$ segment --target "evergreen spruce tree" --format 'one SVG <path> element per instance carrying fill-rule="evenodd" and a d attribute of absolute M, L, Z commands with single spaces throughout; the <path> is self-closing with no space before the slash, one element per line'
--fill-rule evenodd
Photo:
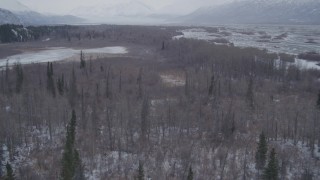
<path fill-rule="evenodd" d="M 20 93 L 22 88 L 23 80 L 23 72 L 21 64 L 20 65 L 19 63 L 15 65 L 16 77 L 16 93 Z"/>
<path fill-rule="evenodd" d="M 214 75 L 212 75 L 210 84 L 208 94 L 210 96 L 212 96 L 214 91 L 214 83 L 215 79 Z"/>
<path fill-rule="evenodd" d="M 85 68 L 86 64 L 83 52 L 81 50 L 80 55 L 80 69 Z"/>
<path fill-rule="evenodd" d="M 74 156 L 75 170 L 74 179 L 77 180 L 85 180 L 84 172 L 84 168 L 82 164 L 82 162 L 80 158 L 79 152 L 76 149 L 74 152 Z"/>
<path fill-rule="evenodd" d="M 15 176 L 12 168 L 10 164 L 8 163 L 10 162 L 7 162 L 6 167 L 7 174 L 6 175 L 5 180 L 14 180 L 15 178 Z"/>
<path fill-rule="evenodd" d="M 276 154 L 274 148 L 271 150 L 270 157 L 267 167 L 265 168 L 264 175 L 264 179 L 269 180 L 276 180 L 278 179 L 278 175 L 279 171 L 278 162 L 276 156 Z"/>
<path fill-rule="evenodd" d="M 69 95 L 68 99 L 69 99 L 70 106 L 73 107 L 74 107 L 76 102 L 75 103 L 78 94 L 77 87 L 76 77 L 75 72 L 73 67 L 71 79 L 70 81 L 69 92 L 68 96 Z"/>
<path fill-rule="evenodd" d="M 51 74 L 50 71 L 50 64 L 51 63 L 47 62 L 47 78 L 48 80 Z"/>
<path fill-rule="evenodd" d="M 3 157 L 3 150 L 1 146 L 0 149 L 0 180 L 3 175 L 2 173 L 3 173 L 2 171 L 2 167 L 3 163 L 2 165 Z"/>
<path fill-rule="evenodd" d="M 312 180 L 313 179 L 313 175 L 311 171 L 309 169 L 305 169 L 304 173 L 302 175 L 301 180 Z"/>
<path fill-rule="evenodd" d="M 64 94 L 64 83 L 65 85 L 64 80 L 64 74 L 62 74 L 61 78 L 58 78 L 57 83 L 57 87 L 58 91 L 61 96 Z"/>
<path fill-rule="evenodd" d="M 52 77 L 54 75 L 53 68 L 53 63 L 51 61 L 50 66 L 50 73 Z"/>
<path fill-rule="evenodd" d="M 66 140 L 62 161 L 61 179 L 64 180 L 68 180 L 84 178 L 83 172 L 83 168 L 78 151 L 76 150 L 74 144 L 75 144 L 75 140 L 76 120 L 76 115 L 74 109 L 72 112 L 72 117 L 67 127 L 67 131 Z"/>
<path fill-rule="evenodd" d="M 144 172 L 143 165 L 140 161 L 139 163 L 138 172 L 138 180 L 144 180 Z"/>
<path fill-rule="evenodd" d="M 141 99 L 143 94 L 142 93 L 142 74 L 143 70 L 144 69 L 140 68 L 139 73 L 137 80 L 138 88 L 138 99 Z"/>
<path fill-rule="evenodd" d="M 256 168 L 259 170 L 263 169 L 265 165 L 267 156 L 267 152 L 268 148 L 267 147 L 267 143 L 266 138 L 263 132 L 262 132 L 259 137 L 258 148 L 255 156 L 256 162 Z"/>
<path fill-rule="evenodd" d="M 8 84 L 9 80 L 9 70 L 10 72 L 9 64 L 9 60 L 6 61 L 5 75 L 5 80 Z"/>
<path fill-rule="evenodd" d="M 187 180 L 193 180 L 193 174 L 192 167 L 190 166 L 187 178 Z"/>
<path fill-rule="evenodd" d="M 52 93 L 52 94 L 54 98 L 56 94 L 55 89 L 55 85 L 53 77 L 53 64 L 48 62 L 47 67 L 47 90 Z"/>
<path fill-rule="evenodd" d="M 249 107 L 253 109 L 254 107 L 254 87 L 253 82 L 254 84 L 253 79 L 253 78 L 254 77 L 250 76 L 249 83 L 248 82 L 248 87 L 246 96 Z"/>
<path fill-rule="evenodd" d="M 320 92 L 319 90 L 317 103 L 317 108 L 320 109 Z"/>
<path fill-rule="evenodd" d="M 56 90 L 54 80 L 52 76 L 50 80 L 51 88 L 51 92 L 53 97 L 57 96 L 56 95 Z"/>

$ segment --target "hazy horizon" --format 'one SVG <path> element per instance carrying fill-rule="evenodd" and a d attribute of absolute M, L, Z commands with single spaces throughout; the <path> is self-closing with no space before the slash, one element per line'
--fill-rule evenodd
<path fill-rule="evenodd" d="M 220 4 L 228 1 L 224 0 L 182 0 L 164 0 L 160 1 L 156 0 L 117 0 L 116 2 L 111 0 L 67 0 L 69 1 L 61 0 L 54 0 L 56 1 L 48 0 L 16 0 L 28 7 L 32 10 L 37 11 L 42 13 L 59 14 L 70 14 L 74 10 L 80 7 L 88 7 L 103 3 L 107 5 L 110 3 L 110 7 L 111 6 L 119 4 L 126 2 L 140 2 L 144 4 L 153 9 L 156 13 L 173 14 L 184 14 L 189 13 L 201 7 L 212 5 Z"/>
<path fill-rule="evenodd" d="M 317 0 L 223 0 L 165 0 L 161 1 L 151 0 L 119 0 L 115 1 L 107 0 L 58 0 L 54 1 L 48 0 L 0 0 L 0 8 L 7 9 L 15 14 L 3 16 L 5 21 L 13 23 L 36 24 L 47 24 L 64 23 L 69 24 L 80 23 L 102 23 L 125 24 L 165 24 L 169 23 L 188 24 L 258 24 L 262 23 L 271 24 L 319 24 L 320 2 Z M 40 14 L 28 12 L 39 12 Z M 60 16 L 62 15 L 73 15 L 71 16 Z"/>

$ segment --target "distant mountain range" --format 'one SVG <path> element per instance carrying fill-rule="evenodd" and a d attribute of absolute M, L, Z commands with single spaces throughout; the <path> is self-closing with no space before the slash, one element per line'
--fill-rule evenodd
<path fill-rule="evenodd" d="M 145 16 L 153 13 L 154 11 L 152 8 L 141 2 L 137 1 L 127 1 L 129 2 L 115 3 L 100 3 L 90 6 L 83 7 L 79 7 L 71 11 L 70 14 L 81 17 L 90 18 L 100 18 L 113 17 L 117 17 L 121 16 L 123 17 L 136 16 L 134 17 L 141 16 Z"/>
<path fill-rule="evenodd" d="M 19 24 L 28 25 L 61 24 L 68 24 L 79 23 L 84 21 L 84 19 L 69 15 L 62 16 L 58 15 L 44 15 L 40 13 L 31 10 L 31 9 L 17 1 L 13 0 L 1 0 L 0 9 L 0 25 L 3 24 Z"/>
<path fill-rule="evenodd" d="M 33 25 L 54 24 L 71 24 L 80 23 L 84 21 L 84 19 L 75 16 L 69 15 L 60 16 L 58 15 L 45 15 L 38 13 L 34 11 L 25 11 L 23 12 L 19 12 L 15 13 L 18 18 L 24 23 L 22 24 Z"/>
<path fill-rule="evenodd" d="M 197 24 L 258 24 L 256 23 L 262 24 L 266 23 L 275 24 L 320 24 L 320 1 L 318 0 L 249 0 L 239 0 L 233 2 L 224 4 L 219 6 L 201 8 L 190 14 L 182 17 L 178 18 L 178 20 L 186 23 Z"/>
<path fill-rule="evenodd" d="M 3 24 L 22 24 L 21 20 L 18 18 L 20 17 L 18 17 L 10 11 L 3 9 L 0 8 L 0 25 Z"/>
<path fill-rule="evenodd" d="M 114 3 L 106 3 L 102 2 L 91 6 L 84 6 L 73 9 L 70 13 L 72 15 L 83 18 L 87 19 L 94 22 L 109 22 L 107 23 L 125 22 L 130 23 L 130 21 L 134 21 L 135 22 L 139 21 L 143 21 L 143 19 L 150 18 L 150 15 L 154 14 L 155 10 L 142 2 L 135 0 L 136 1 L 130 0 L 132 1 L 123 1 L 119 2 L 115 1 Z"/>
<path fill-rule="evenodd" d="M 8 10 L 12 12 L 16 12 L 31 11 L 31 9 L 26 6 L 18 1 L 14 0 L 1 0 L 0 8 Z"/>
<path fill-rule="evenodd" d="M 203 6 L 203 4 L 208 4 L 208 7 L 202 7 L 187 15 L 179 15 L 174 11 L 176 4 L 172 4 L 172 6 L 166 6 L 167 10 L 158 11 L 137 0 L 131 0 L 115 1 L 112 3 L 106 3 L 102 2 L 97 4 L 75 8 L 67 16 L 53 15 L 44 15 L 34 11 L 19 2 L 15 0 L 1 0 L 0 9 L 0 24 L 8 23 L 30 25 L 55 24 L 75 24 L 84 22 L 126 24 L 147 24 L 174 23 L 206 25 L 215 24 L 305 24 L 320 24 L 320 0 L 226 0 L 226 2 L 220 5 L 210 6 L 210 0 L 205 0 L 206 3 L 199 4 L 195 7 Z M 181 4 L 181 7 L 187 7 L 187 9 L 192 9 L 190 4 L 187 5 Z M 194 0 L 193 3 L 197 2 Z"/>

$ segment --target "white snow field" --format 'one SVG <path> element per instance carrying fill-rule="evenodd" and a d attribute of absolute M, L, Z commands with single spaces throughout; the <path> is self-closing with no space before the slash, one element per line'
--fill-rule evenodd
<path fill-rule="evenodd" d="M 0 67 L 6 66 L 7 60 L 9 65 L 10 66 L 16 63 L 27 64 L 48 62 L 59 61 L 67 59 L 79 54 L 81 50 L 78 50 L 70 48 L 59 47 L 55 47 L 53 48 L 49 48 L 45 50 L 42 50 L 34 52 L 27 52 L 20 54 L 15 55 L 0 59 Z M 128 53 L 127 48 L 120 46 L 116 46 L 112 47 L 95 48 L 91 49 L 84 49 L 82 50 L 84 54 L 92 54 L 111 55 L 124 54 Z"/>

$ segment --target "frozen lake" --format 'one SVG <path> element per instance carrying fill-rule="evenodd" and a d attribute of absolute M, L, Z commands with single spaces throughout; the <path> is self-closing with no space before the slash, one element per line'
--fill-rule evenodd
<path fill-rule="evenodd" d="M 39 63 L 48 62 L 59 61 L 71 58 L 75 56 L 79 56 L 81 50 L 78 50 L 70 48 L 59 47 L 55 47 L 53 48 L 48 48 L 44 50 L 37 51 L 31 52 L 27 52 L 11 56 L 1 59 L 0 60 L 0 67 L 2 67 L 6 65 L 7 59 L 10 66 L 18 62 L 22 64 Z M 113 47 L 105 47 L 101 48 L 85 49 L 82 50 L 85 55 L 102 55 L 100 56 L 106 55 L 110 55 L 125 54 L 128 52 L 126 48 L 121 46 L 117 46 Z M 80 58 L 76 58 L 74 59 L 78 59 Z"/>
<path fill-rule="evenodd" d="M 178 30 L 184 35 L 180 35 L 173 37 L 173 39 L 186 38 L 204 40 L 217 44 L 233 44 L 239 47 L 255 47 L 261 49 L 267 49 L 269 52 L 282 53 L 297 55 L 300 53 L 309 52 L 313 52 L 320 53 L 320 26 L 283 26 L 261 25 L 229 25 L 227 26 L 218 26 L 198 28 L 193 28 Z M 313 68 L 320 69 L 320 66 L 316 66 L 317 62 L 306 62 L 303 60 L 296 59 L 296 64 L 299 64 L 306 68 Z"/>

